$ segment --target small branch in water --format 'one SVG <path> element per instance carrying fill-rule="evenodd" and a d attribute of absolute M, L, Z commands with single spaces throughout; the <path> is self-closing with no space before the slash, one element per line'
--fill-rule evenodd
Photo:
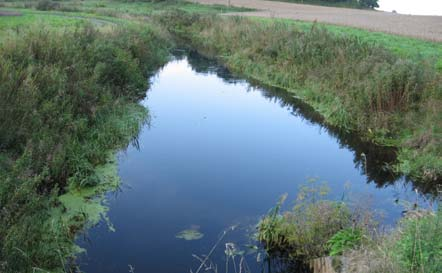
<path fill-rule="evenodd" d="M 228 230 L 225 230 L 216 243 L 212 248 L 208 254 L 205 258 L 201 263 L 199 267 L 195 273 L 199 273 L 203 267 L 209 259 L 210 257 L 213 253 L 217 247 L 227 234 L 229 231 L 234 230 L 235 226 L 232 226 L 231 228 L 230 226 Z"/>

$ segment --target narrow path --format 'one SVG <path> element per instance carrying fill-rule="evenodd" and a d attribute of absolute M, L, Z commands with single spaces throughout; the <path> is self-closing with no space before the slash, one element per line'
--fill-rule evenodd
<path fill-rule="evenodd" d="M 3 16 L 22 16 L 22 14 L 18 12 L 8 11 L 6 11 L 0 10 L 0 17 Z"/>
<path fill-rule="evenodd" d="M 230 0 L 230 5 L 255 9 L 258 11 L 235 13 L 230 13 L 230 15 L 235 15 L 283 18 L 307 21 L 315 21 L 339 25 L 355 27 L 369 30 L 401 35 L 433 41 L 442 41 L 442 16 L 428 16 L 404 15 L 378 11 L 328 7 L 289 3 L 283 2 L 256 0 Z M 228 5 L 229 0 L 191 0 L 203 4 L 217 4 Z"/>
<path fill-rule="evenodd" d="M 87 20 L 92 24 L 95 26 L 100 27 L 106 25 L 117 25 L 117 23 L 113 21 L 107 19 L 99 18 L 91 16 L 85 16 L 72 14 L 60 12 L 47 12 L 46 14 L 53 16 L 56 16 L 70 18 L 85 20 Z M 39 13 L 33 13 L 36 14 L 41 14 L 41 12 Z"/>

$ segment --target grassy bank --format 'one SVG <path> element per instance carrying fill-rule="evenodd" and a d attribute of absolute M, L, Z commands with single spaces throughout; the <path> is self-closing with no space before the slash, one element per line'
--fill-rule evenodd
<path fill-rule="evenodd" d="M 20 0 L 18 1 L 5 2 L 2 7 L 6 8 L 20 10 L 25 10 L 33 9 L 38 11 L 42 11 L 74 14 L 93 14 L 97 16 L 124 17 L 131 16 L 146 16 L 166 11 L 177 10 L 193 13 L 215 14 L 227 12 L 232 12 L 251 11 L 251 9 L 235 7 L 231 7 L 220 5 L 205 5 L 182 0 L 148 1 L 130 1 L 118 0 L 112 1 L 108 0 L 98 1 L 91 0 L 85 1 L 53 1 L 47 0 L 25 1 Z"/>
<path fill-rule="evenodd" d="M 281 260 L 285 268 L 305 268 L 307 272 L 319 259 L 330 260 L 329 267 L 333 267 L 336 272 L 381 273 L 400 273 L 404 272 L 415 273 L 434 273 L 442 271 L 442 262 L 440 258 L 442 254 L 442 208 L 429 208 L 425 209 L 419 208 L 412 204 L 407 209 L 405 215 L 395 227 L 386 227 L 380 224 L 381 216 L 365 204 L 351 200 L 333 201 L 327 200 L 327 189 L 325 185 L 317 186 L 310 184 L 300 187 L 293 209 L 286 211 L 280 211 L 285 195 L 275 208 L 261 220 L 258 226 L 257 239 L 262 242 L 269 256 L 274 259 Z"/>
<path fill-rule="evenodd" d="M 34 14 L 28 11 L 24 13 L 22 10 L 22 16 L 6 16 L 0 17 L 0 33 L 14 29 L 20 28 L 24 26 L 28 26 L 32 24 L 39 23 L 44 24 L 47 28 L 47 26 L 56 27 L 67 27 L 74 26 L 78 23 L 81 23 L 81 20 L 74 18 L 67 18 L 59 16 L 55 16 L 39 14 Z M 4 39 L 5 35 L 1 35 L 0 39 Z"/>
<path fill-rule="evenodd" d="M 115 174 L 112 161 L 112 152 L 126 146 L 137 133 L 147 114 L 146 110 L 135 103 L 146 94 L 148 74 L 159 68 L 166 60 L 169 43 L 154 29 L 148 26 L 117 28 L 106 28 L 100 31 L 90 25 L 72 29 L 23 28 L 2 40 L 0 48 L 0 125 L 0 218 L 2 222 L 0 229 L 0 272 L 62 272 L 67 258 L 72 258 L 78 250 L 73 243 L 76 233 L 87 221 L 98 221 L 105 211 L 99 200 L 92 198 L 114 184 Z"/>
<path fill-rule="evenodd" d="M 241 17 L 227 18 L 216 16 L 201 16 L 176 12 L 157 17 L 159 22 L 164 25 L 183 42 L 205 54 L 217 58 L 231 69 L 245 76 L 254 78 L 262 82 L 284 88 L 311 105 L 324 117 L 326 122 L 346 130 L 355 131 L 365 138 L 378 143 L 399 148 L 399 163 L 391 168 L 434 187 L 441 180 L 442 168 L 440 137 L 442 120 L 441 106 L 442 92 L 442 76 L 434 67 L 434 62 L 427 59 L 405 58 L 393 53 L 379 44 L 367 43 L 353 36 L 336 35 L 314 25 L 309 31 L 300 30 L 292 25 L 276 22 L 263 23 Z"/>
<path fill-rule="evenodd" d="M 252 20 L 265 24 L 273 24 L 276 22 L 291 26 L 307 32 L 311 30 L 312 26 L 315 25 L 325 29 L 329 32 L 338 36 L 351 37 L 355 38 L 365 43 L 374 44 L 384 47 L 398 56 L 402 58 L 412 59 L 414 60 L 425 59 L 435 63 L 437 69 L 442 73 L 442 43 L 427 41 L 415 38 L 401 36 L 349 27 L 327 24 L 298 21 L 289 19 L 265 18 L 253 17 Z"/>

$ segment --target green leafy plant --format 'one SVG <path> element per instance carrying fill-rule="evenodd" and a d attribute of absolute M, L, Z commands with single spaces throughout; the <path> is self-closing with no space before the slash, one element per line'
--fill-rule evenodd
<path fill-rule="evenodd" d="M 344 251 L 352 249 L 360 245 L 363 237 L 363 234 L 361 230 L 356 228 L 357 229 L 351 228 L 347 228 L 340 231 L 333 235 L 331 239 L 327 243 L 330 250 L 330 256 L 336 256 L 341 255 Z"/>

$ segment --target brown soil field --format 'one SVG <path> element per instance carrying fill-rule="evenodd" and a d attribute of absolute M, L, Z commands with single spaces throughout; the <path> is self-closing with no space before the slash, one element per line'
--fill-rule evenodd
<path fill-rule="evenodd" d="M 442 42 L 442 16 L 428 16 L 406 15 L 377 11 L 319 6 L 270 1 L 254 0 L 230 0 L 232 6 L 249 8 L 257 10 L 252 12 L 231 13 L 228 15 L 234 15 L 282 18 L 306 21 L 313 21 L 344 26 L 348 26 L 365 29 L 372 31 L 376 31 L 434 41 Z M 198 3 L 228 5 L 229 0 L 192 0 Z"/>

